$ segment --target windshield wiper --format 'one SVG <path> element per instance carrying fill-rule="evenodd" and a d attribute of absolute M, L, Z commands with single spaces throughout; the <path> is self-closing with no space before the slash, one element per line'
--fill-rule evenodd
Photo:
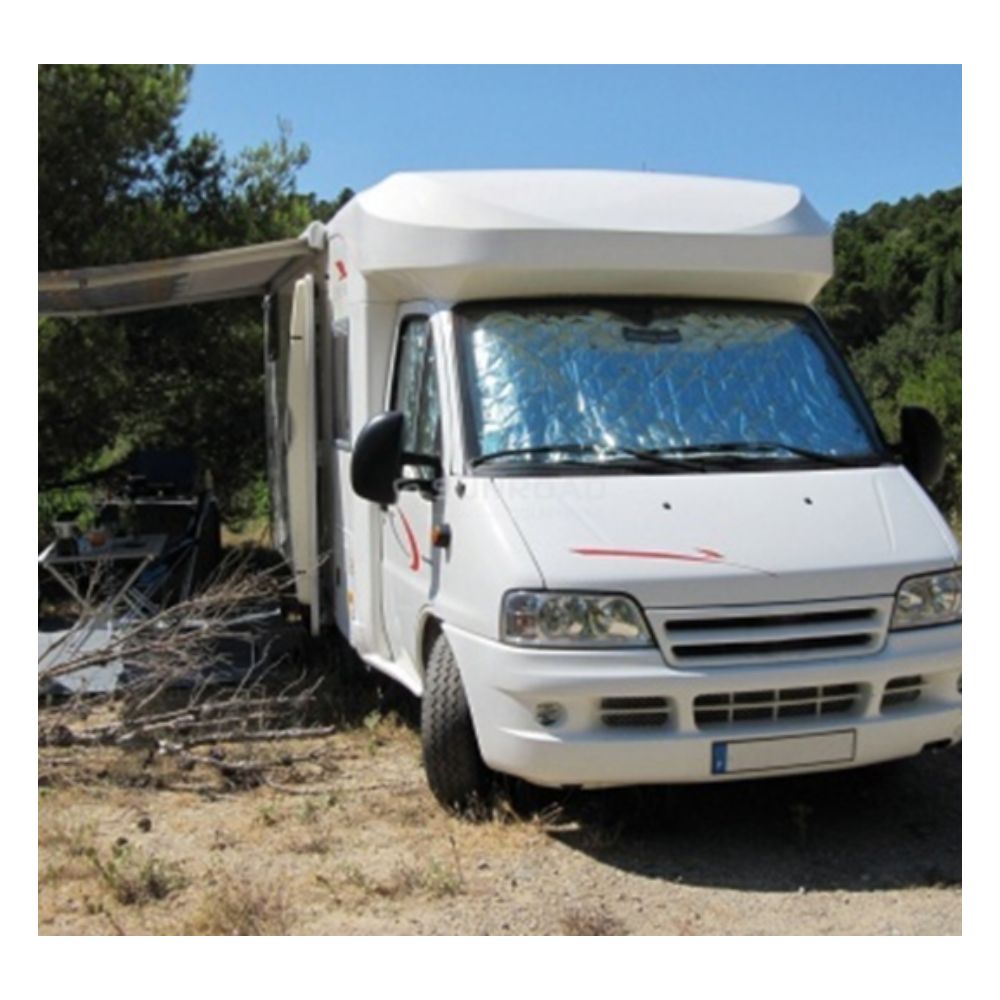
<path fill-rule="evenodd" d="M 755 455 L 772 454 L 779 451 L 785 451 L 795 456 L 826 464 L 838 466 L 851 466 L 859 464 L 858 460 L 816 451 L 779 441 L 730 441 L 656 449 L 654 454 L 668 453 L 689 456 L 733 457 L 738 459 L 742 455 L 751 454 Z"/>
<path fill-rule="evenodd" d="M 696 461 L 659 454 L 655 452 L 601 444 L 566 443 L 561 444 L 530 446 L 503 450 L 475 457 L 469 463 L 471 467 L 477 467 L 494 460 L 515 456 L 544 455 L 562 453 L 571 454 L 593 454 L 615 460 L 614 468 L 621 468 L 620 456 L 639 460 L 647 465 L 701 472 L 706 471 L 704 464 Z M 590 462 L 582 463 L 577 462 L 573 464 L 599 467 L 597 463 Z"/>

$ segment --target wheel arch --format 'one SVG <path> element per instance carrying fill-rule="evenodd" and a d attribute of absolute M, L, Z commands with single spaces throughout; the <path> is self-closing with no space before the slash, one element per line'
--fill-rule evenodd
<path fill-rule="evenodd" d="M 494 776 L 483 760 L 478 733 L 455 656 L 440 619 L 428 614 L 422 623 L 421 640 L 421 658 L 426 665 L 426 679 L 421 706 L 421 738 L 423 763 L 431 790 L 440 803 L 452 811 L 469 814 L 481 813 L 490 796 Z"/>
<path fill-rule="evenodd" d="M 417 646 L 420 660 L 417 665 L 421 680 L 422 692 L 426 692 L 427 672 L 433 647 L 438 638 L 442 637 L 451 646 L 447 626 L 444 620 L 429 609 L 421 619 L 418 633 L 419 641 Z M 480 732 L 480 709 L 469 700 L 469 709 L 477 742 L 481 747 Z M 463 686 L 467 693 L 467 687 L 462 663 L 458 659 L 453 649 L 452 654 Z"/>

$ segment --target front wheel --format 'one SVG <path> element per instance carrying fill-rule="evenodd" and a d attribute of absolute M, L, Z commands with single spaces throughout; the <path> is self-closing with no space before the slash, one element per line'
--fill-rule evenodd
<path fill-rule="evenodd" d="M 434 640 L 427 665 L 421 711 L 421 731 L 423 763 L 431 791 L 442 805 L 449 809 L 462 812 L 477 811 L 485 805 L 491 788 L 491 773 L 481 758 L 468 704 L 455 658 L 445 636 L 441 634 Z"/>

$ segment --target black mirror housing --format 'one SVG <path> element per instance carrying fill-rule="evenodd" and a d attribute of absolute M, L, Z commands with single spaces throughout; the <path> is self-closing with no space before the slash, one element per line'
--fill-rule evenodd
<path fill-rule="evenodd" d="M 397 411 L 388 411 L 374 417 L 366 424 L 355 441 L 350 468 L 352 489 L 362 498 L 383 506 L 394 505 L 397 500 L 397 484 L 402 472 L 404 415 Z"/>
<path fill-rule="evenodd" d="M 924 488 L 931 488 L 942 479 L 946 455 L 943 431 L 936 417 L 929 411 L 921 407 L 911 406 L 902 408 L 900 417 L 901 439 L 899 451 L 904 465 Z"/>

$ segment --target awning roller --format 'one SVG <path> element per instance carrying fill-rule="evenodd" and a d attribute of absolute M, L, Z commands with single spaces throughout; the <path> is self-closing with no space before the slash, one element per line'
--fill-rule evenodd
<path fill-rule="evenodd" d="M 120 265 L 41 273 L 39 277 L 38 310 L 40 315 L 67 316 L 110 315 L 266 294 L 271 289 L 306 268 L 312 258 L 324 248 L 326 236 L 323 224 L 314 221 L 299 238 L 246 246 L 210 253 Z"/>

